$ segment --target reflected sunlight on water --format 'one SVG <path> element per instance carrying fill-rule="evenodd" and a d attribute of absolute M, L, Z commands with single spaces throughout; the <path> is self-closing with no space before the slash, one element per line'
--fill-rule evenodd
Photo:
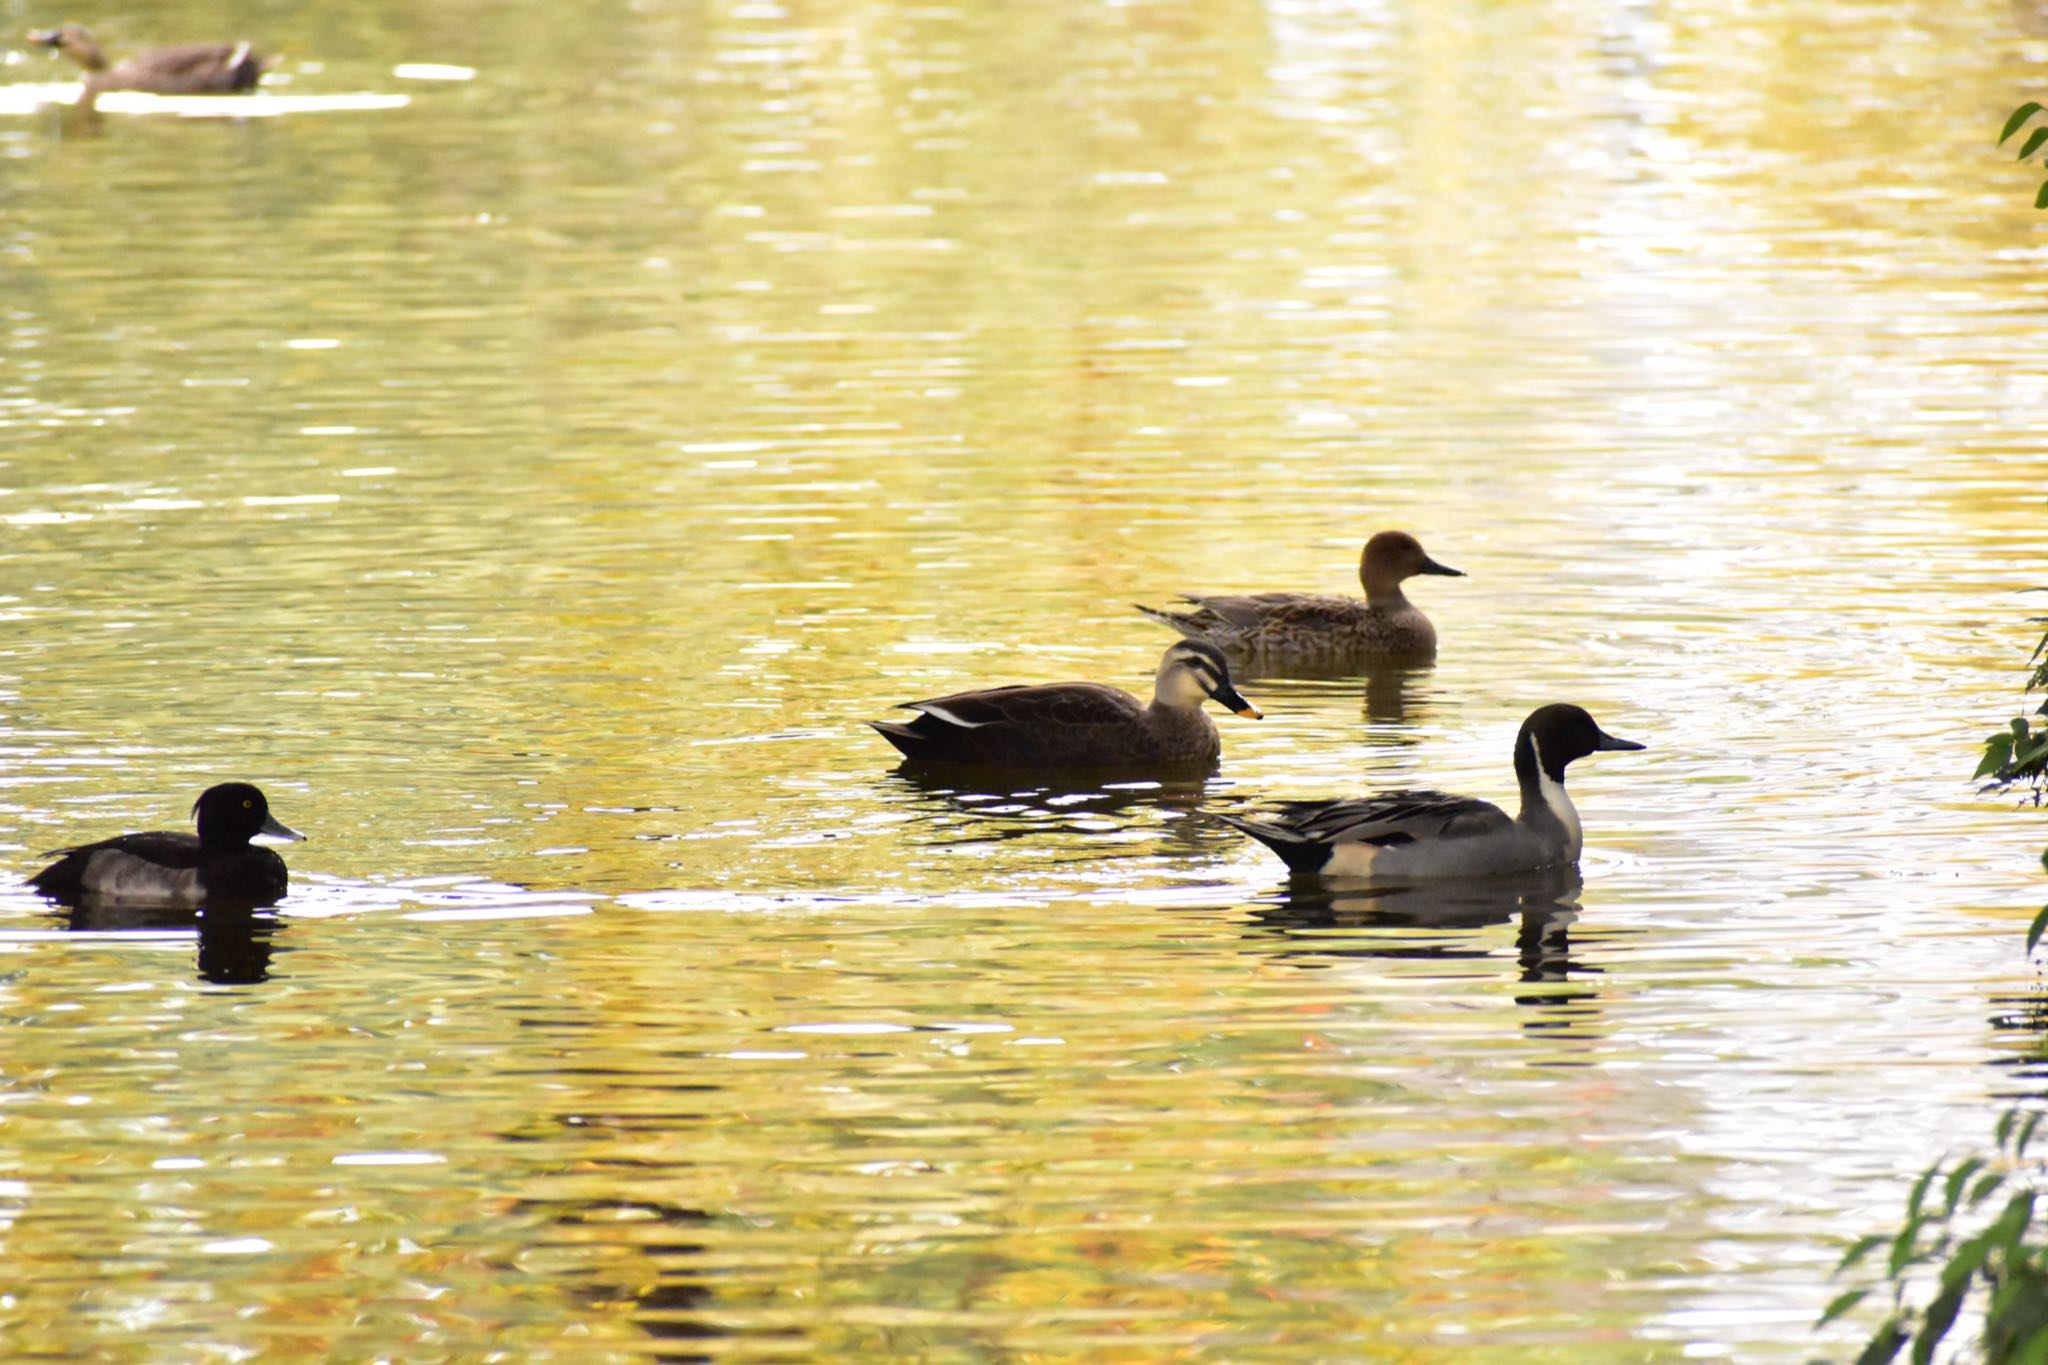
<path fill-rule="evenodd" d="M 0 814 L 9 864 L 119 829 L 174 828 L 210 781 L 253 779 L 296 829 L 291 897 L 257 915 L 55 913 L 18 887 L 1 892 L 0 1331 L 21 1355 L 275 1350 L 350 1357 L 570 1351 L 580 1359 L 1079 1353 L 1147 1358 L 1809 1358 L 1849 1339 L 1810 1335 L 1844 1239 L 1882 1227 L 1925 1162 L 1987 1138 L 1998 1096 L 2038 1090 L 2036 983 L 2018 941 L 2039 892 L 2040 822 L 1969 784 L 1973 742 L 2011 715 L 2038 606 L 2040 229 L 2021 173 L 1987 147 L 2046 50 L 2002 6 L 1384 7 L 1348 0 L 998 7 L 822 4 L 521 13 L 254 10 L 247 28 L 292 57 L 273 118 L 74 117 L 0 86 L 10 280 L 0 378 Z M 1168 635 L 1130 607 L 1185 591 L 1355 591 L 1359 543 L 1399 525 L 1471 576 L 1410 583 L 1444 642 L 1436 664 L 1333 679 L 1241 678 L 1264 721 L 1219 716 L 1224 763 L 1206 782 L 1087 786 L 908 776 L 865 722 L 912 698 L 992 684 L 1090 678 L 1144 692 Z M 1439 890 L 1298 887 L 1211 812 L 1417 784 L 1506 800 L 1515 727 L 1546 700 L 1576 700 L 1650 751 L 1572 770 L 1588 841 L 1581 876 Z M 162 14 L 124 41 L 205 35 Z"/>

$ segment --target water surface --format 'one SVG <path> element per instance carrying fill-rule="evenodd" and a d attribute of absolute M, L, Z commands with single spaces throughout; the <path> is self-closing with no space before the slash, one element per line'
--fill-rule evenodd
<path fill-rule="evenodd" d="M 23 877 L 48 847 L 129 828 L 173 827 L 208 782 L 255 779 L 306 843 L 279 912 L 244 920 L 66 918 L 17 888 L 0 894 L 0 1327 L 12 1354 L 222 1355 L 647 1357 L 1805 1359 L 1851 1340 L 1810 1334 L 1843 1240 L 1884 1226 L 1933 1156 L 1983 1146 L 2003 1097 L 2031 1090 L 2022 929 L 2039 900 L 2040 819 L 1971 790 L 1972 742 L 2011 715 L 2038 608 L 2042 258 L 2029 176 L 1987 147 L 2048 51 L 2038 18 L 2004 5 L 1389 6 L 1333 0 L 990 7 L 821 3 L 648 7 L 249 9 L 245 32 L 285 54 L 262 117 L 111 108 L 97 121 L 0 101 L 5 330 L 0 346 L 0 854 Z M 1434 667 L 1335 680 L 1244 679 L 1264 722 L 1222 716 L 1224 766 L 1205 784 L 1072 790 L 906 779 L 862 719 L 962 686 L 1086 677 L 1143 689 L 1169 636 L 1129 609 L 1186 590 L 1347 589 L 1362 539 L 1393 525 L 1471 576 L 1413 584 L 1445 642 Z M 1509 798 L 1515 726 L 1554 699 L 1652 747 L 1573 768 L 1589 843 L 1580 878 L 1450 893 L 1289 890 L 1274 860 L 1202 813 L 1405 784 Z M 207 35 L 213 13 L 177 5 L 121 19 L 120 45 Z M 25 58 L 0 75 L 47 85 L 63 73 Z"/>

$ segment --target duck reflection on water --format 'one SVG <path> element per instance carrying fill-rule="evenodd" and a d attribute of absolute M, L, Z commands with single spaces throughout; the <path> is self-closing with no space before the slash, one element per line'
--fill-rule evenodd
<path fill-rule="evenodd" d="M 977 771 L 972 774 L 943 773 L 906 763 L 885 779 L 914 808 L 929 831 L 925 846 L 996 845 L 1015 840 L 1064 839 L 1053 846 L 1094 858 L 1111 848 L 1127 849 L 1136 818 L 1149 835 L 1163 816 L 1169 835 L 1188 851 L 1210 854 L 1220 841 L 1204 822 L 1182 818 L 1199 810 L 1210 795 L 1215 780 L 1204 777 L 1118 782 L 1049 780 L 1045 774 L 1026 771 Z"/>
<path fill-rule="evenodd" d="M 71 931 L 79 933 L 132 935 L 138 932 L 172 934 L 196 933 L 196 966 L 199 979 L 218 985 L 254 985 L 269 980 L 276 948 L 272 940 L 281 923 L 275 914 L 248 902 L 223 898 L 200 908 L 137 904 L 89 899 L 58 911 Z"/>
<path fill-rule="evenodd" d="M 549 1262 L 575 1267 L 560 1277 L 564 1285 L 587 1303 L 607 1313 L 624 1316 L 649 1339 L 652 1358 L 667 1362 L 708 1362 L 719 1358 L 711 1343 L 733 1334 L 716 1324 L 717 1305 L 711 1287 L 717 1272 L 709 1262 L 716 1249 L 706 1235 L 720 1220 L 703 1210 L 653 1199 L 601 1198 L 583 1199 L 522 1199 L 507 1211 L 512 1219 L 532 1223 L 525 1238 L 526 1247 L 539 1250 Z M 796 1347 L 801 1340 L 796 1332 L 749 1333 Z M 520 1264 L 507 1266 L 527 1274 L 531 1264 L 523 1256 Z"/>
<path fill-rule="evenodd" d="M 1297 697 L 1340 697 L 1358 689 L 1362 703 L 1362 718 L 1372 724 L 1407 725 L 1427 718 L 1436 698 L 1425 682 L 1435 672 L 1432 662 L 1386 662 L 1363 667 L 1353 664 L 1333 665 L 1325 669 L 1299 664 L 1282 673 L 1262 673 L 1254 659 L 1240 666 L 1246 685 L 1264 696 L 1269 709 Z M 1413 743 L 1412 737 L 1401 731 L 1389 731 L 1387 741 L 1394 744 Z"/>
<path fill-rule="evenodd" d="M 1523 982 L 1558 982 L 1600 970 L 1572 960 L 1569 928 L 1577 918 L 1583 881 L 1576 865 L 1553 867 L 1509 877 L 1440 881 L 1411 885 L 1333 882 L 1309 877 L 1294 877 L 1276 901 L 1253 910 L 1253 924 L 1260 937 L 1277 936 L 1299 943 L 1299 953 L 1320 957 L 1363 957 L 1397 959 L 1480 960 L 1499 955 L 1491 937 L 1473 932 L 1500 924 L 1517 923 L 1517 961 Z M 1547 993 L 1526 1003 L 1556 1004 L 1561 997 Z M 1405 932 L 1419 929 L 1443 931 L 1438 937 Z"/>

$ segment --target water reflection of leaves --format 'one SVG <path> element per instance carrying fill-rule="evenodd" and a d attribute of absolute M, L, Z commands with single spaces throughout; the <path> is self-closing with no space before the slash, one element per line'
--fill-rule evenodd
<path fill-rule="evenodd" d="M 276 916 L 256 906 L 232 902 L 217 903 L 202 909 L 136 905 L 87 901 L 62 912 L 68 928 L 78 933 L 197 932 L 197 973 L 200 979 L 219 985 L 254 985 L 269 980 L 274 949 L 271 940 L 280 924 Z"/>

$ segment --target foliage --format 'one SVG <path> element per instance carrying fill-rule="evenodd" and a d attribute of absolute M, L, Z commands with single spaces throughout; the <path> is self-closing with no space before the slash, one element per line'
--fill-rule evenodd
<path fill-rule="evenodd" d="M 2043 111 L 2044 107 L 2040 102 L 2028 101 L 2017 107 L 2009 117 L 2000 136 L 1999 145 L 2003 145 L 2035 116 Z M 2048 144 L 2048 125 L 2034 127 L 2022 144 L 2016 159 L 2026 161 Z M 2048 208 L 2048 180 L 2044 182 L 2036 194 L 2035 205 L 2037 209 Z"/>
<path fill-rule="evenodd" d="M 2037 729 L 2026 715 L 2012 718 L 2007 729 L 1994 733 L 1984 742 L 1984 752 L 1974 776 L 1989 779 L 1985 789 L 2007 789 L 2023 783 L 2031 790 L 2031 799 L 2038 805 L 2048 798 L 2048 719 Z M 2044 634 L 2029 658 L 2030 672 L 2025 691 L 2048 690 L 2048 634 Z M 2048 929 L 2048 906 L 2044 906 L 2031 924 L 2025 941 L 2030 955 Z M 2048 717 L 2048 701 L 2033 712 L 2033 716 Z M 2048 142 L 2048 127 L 2037 130 Z M 2048 854 L 2043 855 L 2044 870 L 2048 870 Z"/>
<path fill-rule="evenodd" d="M 2048 1365 L 2048 1189 L 2027 1163 L 2028 1148 L 2047 1114 L 2012 1108 L 2000 1118 L 1996 1130 L 1998 1161 L 1969 1156 L 1948 1170 L 1940 1160 L 1921 1173 L 1908 1196 L 1905 1222 L 1896 1232 L 1868 1235 L 1852 1245 L 1836 1270 L 1838 1275 L 1882 1251 L 1882 1283 L 1890 1287 L 1890 1310 L 1857 1357 L 1857 1365 L 1882 1365 L 1909 1348 L 1914 1365 L 1925 1365 L 1968 1305 L 1982 1316 L 1975 1354 L 1989 1365 Z M 2025 716 L 1989 739 L 1976 774 L 2000 789 L 2027 782 L 2038 805 L 2048 787 L 2048 722 L 2036 731 Z M 1865 1286 L 1841 1293 L 1828 1305 L 1817 1326 L 1831 1322 L 1859 1306 L 1877 1290 Z M 2032 653 L 2027 691 L 2048 690 L 2048 634 Z M 2027 950 L 2030 956 L 2048 925 L 2046 907 L 2028 929 Z M 1923 1305 L 1908 1302 L 1908 1294 L 1933 1274 L 1933 1292 Z M 2007 138 L 2042 106 L 2026 105 L 2006 127 Z M 2029 136 L 2024 157 L 2048 143 L 2048 126 Z M 2048 206 L 2048 185 L 2043 186 L 2042 203 Z M 2048 704 L 2034 714 L 2048 717 Z"/>
<path fill-rule="evenodd" d="M 1895 1232 L 1865 1236 L 1848 1249 L 1837 1274 L 1882 1251 L 1884 1278 L 1891 1287 L 1891 1310 L 1857 1357 L 1858 1365 L 1890 1362 L 1910 1346 L 1914 1365 L 1925 1365 L 1971 1299 L 1977 1298 L 1985 1324 L 1979 1344 L 1986 1365 L 2044 1365 L 2048 1360 L 2048 1205 L 2033 1181 L 2021 1177 L 2028 1147 L 2045 1115 L 2009 1111 L 2001 1118 L 1996 1132 L 2004 1170 L 1981 1157 L 1967 1158 L 1944 1172 L 1941 1161 L 1922 1172 L 1909 1194 L 1905 1224 Z M 1862 1287 L 1842 1293 L 1828 1305 L 1818 1325 L 1830 1322 L 1859 1305 L 1875 1291 Z M 1907 1293 L 1930 1267 L 1936 1270 L 1936 1290 L 1922 1307 L 1907 1303 Z M 2004 1191 L 2003 1203 L 1989 1202 Z"/>

